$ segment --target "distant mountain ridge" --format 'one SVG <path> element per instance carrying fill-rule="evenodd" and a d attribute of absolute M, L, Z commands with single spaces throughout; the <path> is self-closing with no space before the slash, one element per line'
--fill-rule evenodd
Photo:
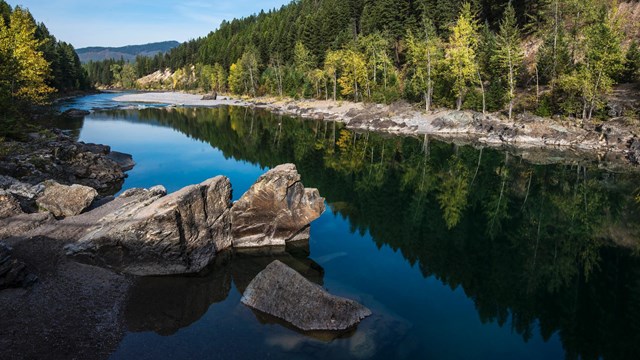
<path fill-rule="evenodd" d="M 131 61 L 135 60 L 136 56 L 143 56 L 152 57 L 159 53 L 165 53 L 181 44 L 176 41 L 166 41 L 164 42 L 152 43 L 140 45 L 132 45 L 120 47 L 89 47 L 78 49 L 76 51 L 82 63 L 85 63 L 91 61 L 100 61 L 108 59 L 114 59 L 118 60 L 121 58 Z"/>

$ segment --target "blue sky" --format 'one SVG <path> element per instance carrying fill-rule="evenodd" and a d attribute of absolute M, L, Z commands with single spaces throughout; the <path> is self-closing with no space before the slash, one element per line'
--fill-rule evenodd
<path fill-rule="evenodd" d="M 92 46 L 120 46 L 170 40 L 184 41 L 206 35 L 217 28 L 222 21 L 250 15 L 264 9 L 278 8 L 292 0 L 267 0 L 259 1 L 237 0 L 233 1 L 223 0 L 104 0 L 100 1 L 90 0 L 7 0 L 11 6 L 20 5 L 29 9 L 37 21 L 45 23 L 51 32 L 59 39 L 71 43 L 77 48 Z"/>

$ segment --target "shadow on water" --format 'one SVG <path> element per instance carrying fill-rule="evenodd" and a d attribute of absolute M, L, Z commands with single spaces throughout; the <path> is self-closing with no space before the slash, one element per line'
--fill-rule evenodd
<path fill-rule="evenodd" d="M 306 186 L 319 188 L 334 213 L 348 219 L 352 232 L 370 233 L 378 247 L 387 246 L 403 255 L 407 262 L 418 267 L 425 278 L 433 276 L 453 289 L 461 287 L 474 304 L 482 322 L 509 325 L 527 342 L 538 330 L 545 341 L 558 333 L 567 358 L 638 359 L 640 354 L 640 259 L 637 254 L 640 237 L 638 194 L 638 175 L 634 172 L 610 173 L 593 166 L 569 161 L 552 165 L 534 165 L 506 152 L 454 145 L 423 138 L 388 137 L 372 133 L 353 133 L 337 123 L 298 120 L 243 108 L 224 107 L 211 109 L 191 108 L 124 110 L 99 113 L 99 117 L 170 127 L 219 149 L 226 157 L 267 167 L 293 161 L 298 167 Z M 258 257 L 234 254 L 203 278 L 159 278 L 141 279 L 134 290 L 127 311 L 127 322 L 133 331 L 153 331 L 163 334 L 171 334 L 197 320 L 209 305 L 224 299 L 232 280 L 241 292 L 252 278 L 278 254 Z M 316 283 L 322 284 L 322 268 L 306 257 L 287 254 L 284 261 Z"/>

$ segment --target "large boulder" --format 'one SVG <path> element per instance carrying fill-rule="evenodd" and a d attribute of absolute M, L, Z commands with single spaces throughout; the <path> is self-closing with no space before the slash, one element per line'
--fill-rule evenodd
<path fill-rule="evenodd" d="M 331 295 L 319 286 L 310 282 L 297 272 L 276 259 L 254 278 L 245 291 L 241 300 L 244 304 L 262 312 L 275 316 L 288 322 L 303 331 L 343 331 L 353 327 L 366 317 L 371 315 L 371 311 L 355 301 Z"/>
<path fill-rule="evenodd" d="M 45 185 L 45 189 L 43 195 L 36 200 L 38 207 L 51 213 L 57 217 L 66 217 L 78 215 L 88 208 L 98 196 L 98 192 L 94 189 L 89 187 L 76 184 L 70 186 L 62 185 L 53 181 L 48 181 Z"/>
<path fill-rule="evenodd" d="M 231 199 L 231 185 L 228 178 L 220 176 L 196 185 L 189 186 L 167 196 L 158 195 L 119 210 L 102 218 L 79 242 L 68 247 L 67 251 L 70 255 L 94 257 L 100 263 L 126 273 L 137 275 L 161 275 L 191 273 L 197 273 L 209 264 L 218 252 L 231 246 L 229 211 Z M 140 190 L 125 192 L 122 196 L 140 196 Z"/>
<path fill-rule="evenodd" d="M 320 197 L 317 189 L 305 189 L 295 165 L 291 164 L 284 164 L 276 167 L 260 177 L 257 181 L 232 207 L 231 214 L 233 246 L 238 248 L 283 245 L 290 241 L 301 240 L 309 237 L 309 224 L 325 211 L 324 198 Z"/>

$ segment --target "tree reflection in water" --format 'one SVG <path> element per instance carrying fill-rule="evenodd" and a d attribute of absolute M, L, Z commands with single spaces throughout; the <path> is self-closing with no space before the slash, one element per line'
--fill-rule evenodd
<path fill-rule="evenodd" d="M 461 287 L 474 302 L 483 322 L 496 321 L 503 326 L 511 319 L 513 328 L 526 340 L 532 337 L 535 325 L 539 320 L 541 335 L 547 340 L 558 330 L 568 358 L 640 358 L 640 259 L 636 254 L 640 238 L 639 206 L 635 199 L 638 173 L 609 173 L 598 169 L 597 164 L 582 164 L 576 161 L 547 165 L 534 165 L 506 152 L 447 144 L 429 138 L 395 137 L 353 132 L 334 122 L 303 121 L 246 108 L 223 107 L 210 109 L 196 108 L 148 109 L 137 111 L 112 111 L 100 115 L 173 128 L 189 136 L 209 143 L 229 157 L 267 167 L 294 161 L 307 186 L 319 188 L 333 212 L 348 219 L 354 232 L 370 232 L 378 246 L 386 245 L 401 252 L 409 263 L 418 265 L 425 277 L 434 276 L 452 288 Z"/>

